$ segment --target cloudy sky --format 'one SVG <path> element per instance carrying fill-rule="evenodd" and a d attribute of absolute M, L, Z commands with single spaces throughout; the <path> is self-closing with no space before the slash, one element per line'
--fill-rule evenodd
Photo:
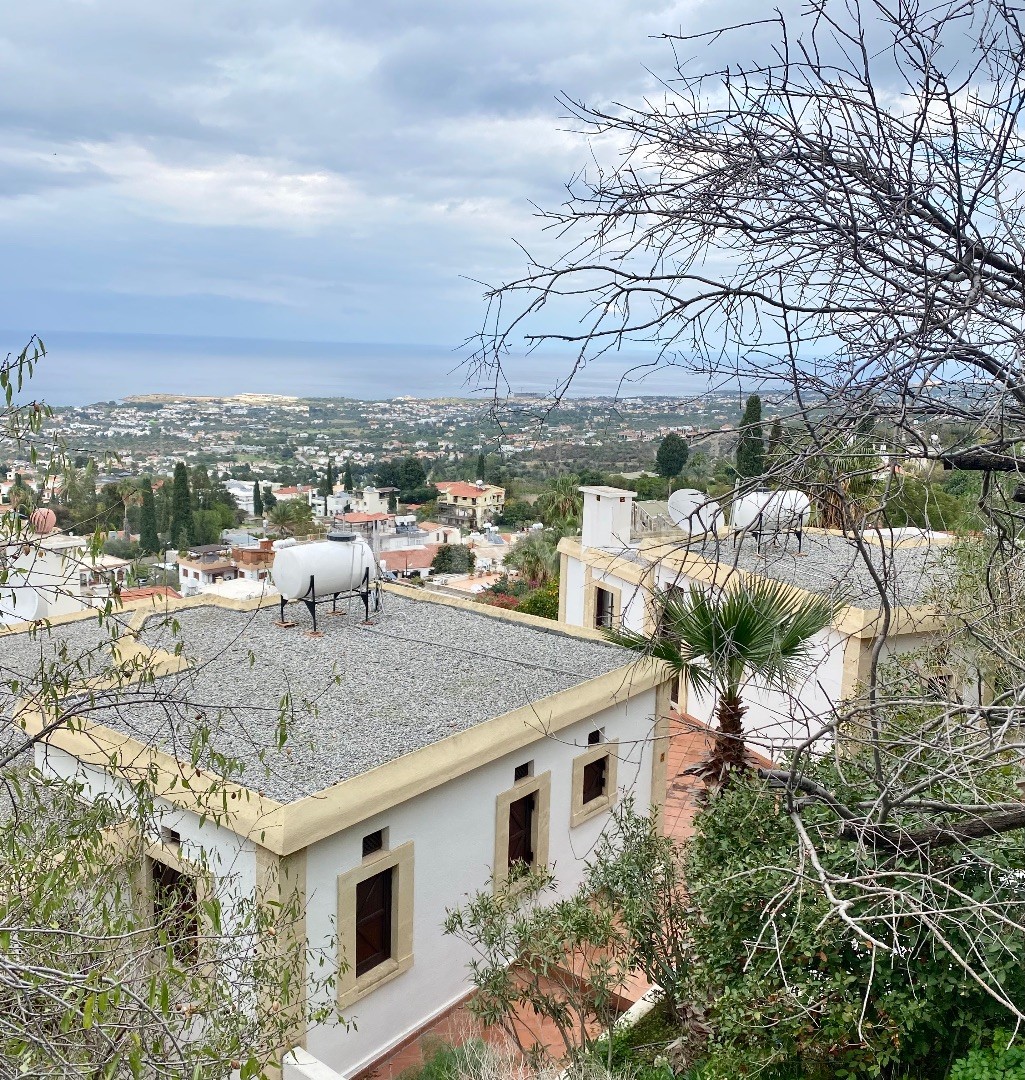
<path fill-rule="evenodd" d="M 0 265 L 5 311 L 0 326 L 40 332 L 81 331 L 334 341 L 455 344 L 479 327 L 482 289 L 466 279 L 498 280 L 523 268 L 512 237 L 534 244 L 538 235 L 530 204 L 558 202 L 562 185 L 587 159 L 587 145 L 560 121 L 559 90 L 593 102 L 635 100 L 654 84 L 648 69 L 666 71 L 670 50 L 650 35 L 708 23 L 723 10 L 694 0 L 426 0 L 182 0 L 161 4 L 124 0 L 37 0 L 7 7 L 0 30 L 0 156 L 0 223 L 6 256 Z"/>

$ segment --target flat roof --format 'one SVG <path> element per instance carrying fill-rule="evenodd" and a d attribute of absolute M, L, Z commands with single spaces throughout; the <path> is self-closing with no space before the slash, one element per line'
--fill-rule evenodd
<path fill-rule="evenodd" d="M 657 542 L 677 553 L 694 554 L 725 569 L 732 567 L 793 585 L 814 593 L 829 593 L 851 606 L 879 607 L 879 588 L 873 576 L 873 570 L 885 579 L 887 594 L 891 601 L 904 607 L 927 602 L 927 595 L 946 574 L 941 554 L 949 545 L 937 542 L 918 545 L 890 544 L 866 541 L 865 547 L 872 569 L 853 539 L 837 534 L 810 529 L 804 533 L 801 553 L 794 533 L 784 535 L 773 541 L 766 539 L 759 548 L 752 533 L 734 540 L 734 536 L 701 536 L 686 540 L 665 539 Z"/>
<path fill-rule="evenodd" d="M 317 617 L 324 636 L 308 637 L 309 619 L 300 604 L 291 609 L 298 627 L 278 628 L 278 605 L 242 612 L 206 603 L 172 612 L 181 634 L 175 639 L 165 615 L 147 617 L 138 639 L 148 647 L 173 649 L 177 640 L 192 666 L 127 696 L 130 703 L 92 712 L 90 719 L 184 758 L 193 732 L 207 726 L 213 750 L 240 765 L 235 781 L 283 803 L 295 801 L 484 722 L 619 668 L 636 657 L 609 644 L 429 600 L 408 598 L 385 592 L 382 611 L 364 626 L 361 605 L 355 604 L 347 615 L 331 618 L 324 606 Z M 15 642 L 25 676 L 38 666 L 39 650 L 52 651 L 52 642 L 21 635 L 3 639 L 3 647 Z M 93 620 L 54 630 L 75 649 L 98 639 Z M 288 742 L 278 747 L 281 701 L 289 698 Z M 162 705 L 147 699 L 147 688 L 168 700 Z"/>

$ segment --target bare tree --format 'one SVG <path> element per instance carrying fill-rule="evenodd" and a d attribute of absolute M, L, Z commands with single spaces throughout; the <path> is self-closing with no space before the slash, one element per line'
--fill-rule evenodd
<path fill-rule="evenodd" d="M 493 289 L 474 362 L 494 383 L 512 349 L 562 345 L 577 350 L 572 374 L 595 358 L 644 342 L 655 365 L 677 365 L 707 375 L 711 385 L 761 389 L 788 425 L 787 452 L 772 454 L 768 473 L 745 486 L 790 485 L 809 492 L 824 523 L 844 531 L 878 589 L 878 634 L 860 698 L 818 717 L 808 742 L 764 777 L 784 793 L 801 857 L 793 888 L 815 882 L 852 934 L 899 962 L 904 932 L 924 933 L 975 981 L 1022 1020 L 1025 1009 L 1009 990 L 1001 964 L 1025 931 L 1025 896 L 1005 857 L 1009 835 L 1025 827 L 1025 805 L 1019 791 L 1025 665 L 1020 647 L 1022 517 L 1015 499 L 1025 437 L 1025 38 L 1017 7 L 999 0 L 889 3 L 814 0 L 793 20 L 782 15 L 689 37 L 666 36 L 676 60 L 658 95 L 636 105 L 596 106 L 565 98 L 573 124 L 599 146 L 619 145 L 622 157 L 610 167 L 595 164 L 570 183 L 568 202 L 540 218 L 565 246 L 557 261 L 533 259 L 524 276 Z M 929 645 L 926 665 L 882 663 L 897 611 L 898 559 L 868 533 L 892 522 L 919 469 L 942 466 L 978 470 L 984 535 L 970 542 L 938 597 L 955 637 Z M 838 842 L 863 853 L 857 872 L 824 856 Z M 835 755 L 831 781 L 819 766 L 828 747 Z M 939 663 L 948 674 L 941 686 L 925 674 Z M 924 433 L 942 422 L 942 444 Z"/>

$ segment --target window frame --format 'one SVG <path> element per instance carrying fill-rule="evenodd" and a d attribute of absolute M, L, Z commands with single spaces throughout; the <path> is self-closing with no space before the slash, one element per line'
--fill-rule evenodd
<path fill-rule="evenodd" d="M 618 756 L 618 741 L 608 741 L 592 745 L 583 753 L 573 759 L 572 768 L 572 788 L 570 826 L 574 828 L 599 815 L 612 809 L 618 801 L 617 776 Z M 584 774 L 586 767 L 603 758 L 607 758 L 605 773 L 605 794 L 584 803 Z"/>
<path fill-rule="evenodd" d="M 336 985 L 338 1008 L 346 1008 L 381 986 L 409 970 L 413 966 L 414 858 L 414 844 L 410 841 L 391 850 L 385 849 L 368 855 L 357 865 L 337 877 L 337 929 L 339 970 Z M 391 869 L 391 956 L 360 975 L 356 975 L 356 940 L 357 886 L 362 882 Z"/>
<path fill-rule="evenodd" d="M 532 817 L 532 847 L 534 859 L 530 869 L 540 869 L 549 866 L 549 855 L 551 804 L 551 772 L 547 771 L 538 775 L 526 777 L 514 783 L 512 787 L 498 794 L 495 805 L 495 843 L 492 876 L 496 892 L 510 884 L 509 869 L 510 809 L 515 802 L 532 794 L 536 797 Z"/>

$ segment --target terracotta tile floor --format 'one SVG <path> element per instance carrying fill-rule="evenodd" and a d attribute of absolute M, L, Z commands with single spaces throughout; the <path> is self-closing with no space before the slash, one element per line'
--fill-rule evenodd
<path fill-rule="evenodd" d="M 700 782 L 684 774 L 684 770 L 700 761 L 708 749 L 709 731 L 701 722 L 673 714 L 667 766 L 667 793 L 663 820 L 665 831 L 676 839 L 685 840 L 692 832 L 693 817 L 696 807 L 695 796 L 700 788 Z M 361 1080 L 395 1080 L 404 1070 L 422 1064 L 425 1044 L 439 1041 L 459 1043 L 480 1030 L 464 1001 L 427 1026 L 404 1045 L 382 1059 L 362 1074 Z M 518 1032 L 525 1045 L 537 1043 L 561 1057 L 563 1049 L 562 1040 L 554 1024 L 525 1010 L 516 1017 Z M 639 999 L 651 985 L 638 973 L 630 978 L 622 991 L 625 1006 Z M 505 1042 L 508 1038 L 501 1030 L 488 1029 L 482 1035 L 490 1041 Z"/>

